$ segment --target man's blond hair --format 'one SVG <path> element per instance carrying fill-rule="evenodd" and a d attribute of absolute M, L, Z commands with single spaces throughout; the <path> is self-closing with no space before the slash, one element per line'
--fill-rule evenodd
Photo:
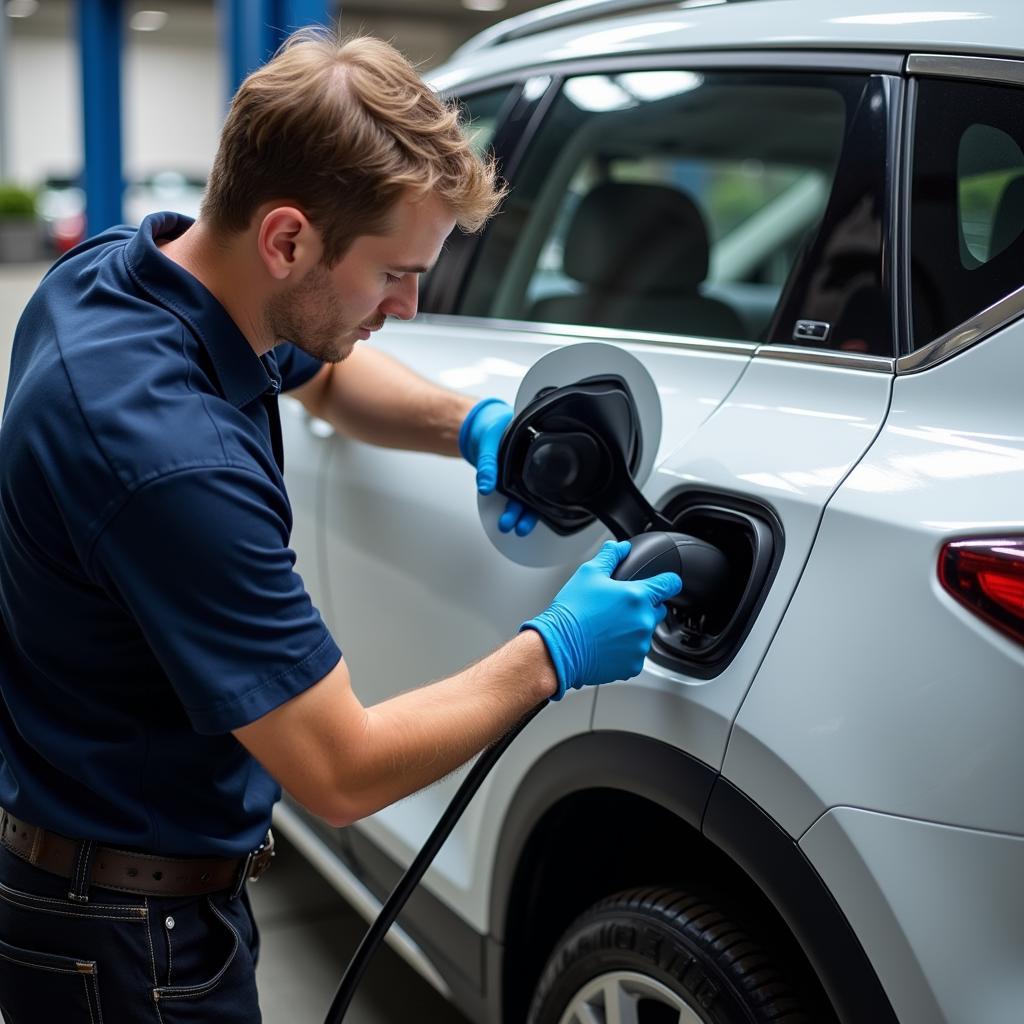
<path fill-rule="evenodd" d="M 493 164 L 475 154 L 461 122 L 459 107 L 439 100 L 402 54 L 383 40 L 365 36 L 341 41 L 325 30 L 302 30 L 289 37 L 271 61 L 248 76 L 235 95 L 225 123 L 200 214 L 213 229 L 233 234 L 246 230 L 259 206 L 268 201 L 294 202 L 321 233 L 324 263 L 335 264 L 358 235 L 385 233 L 393 204 L 405 193 L 415 198 L 433 194 L 444 200 L 461 229 L 474 232 L 489 218 L 504 194 Z"/>

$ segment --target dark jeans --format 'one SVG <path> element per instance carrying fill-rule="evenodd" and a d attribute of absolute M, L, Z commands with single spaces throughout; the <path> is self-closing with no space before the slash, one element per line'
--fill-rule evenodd
<path fill-rule="evenodd" d="M 0 847 L 0 1009 L 6 1024 L 191 1024 L 197 1022 L 224 1024 L 257 1024 L 261 1021 L 254 975 L 259 939 L 246 892 L 232 900 L 228 892 L 185 898 L 160 898 L 131 895 L 92 886 L 86 905 L 67 900 L 69 881 L 34 867 Z"/>

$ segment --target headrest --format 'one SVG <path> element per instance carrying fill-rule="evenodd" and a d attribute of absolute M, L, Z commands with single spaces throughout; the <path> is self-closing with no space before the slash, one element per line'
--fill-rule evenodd
<path fill-rule="evenodd" d="M 1006 186 L 1001 196 L 992 225 L 988 258 L 991 259 L 1009 247 L 1024 231 L 1024 175 L 1019 175 Z"/>
<path fill-rule="evenodd" d="M 603 183 L 590 190 L 579 203 L 566 237 L 563 269 L 573 278 L 588 285 L 641 294 L 694 289 L 708 275 L 709 241 L 703 217 L 694 202 L 682 192 L 667 186 L 629 183 Z"/>

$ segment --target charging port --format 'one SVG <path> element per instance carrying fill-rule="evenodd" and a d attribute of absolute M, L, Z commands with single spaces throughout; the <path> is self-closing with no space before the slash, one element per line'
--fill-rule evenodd
<path fill-rule="evenodd" d="M 727 584 L 711 606 L 683 609 L 669 602 L 669 615 L 656 631 L 650 657 L 657 662 L 702 678 L 710 678 L 720 673 L 730 662 L 752 626 L 776 571 L 782 552 L 783 534 L 780 522 L 769 508 L 714 493 L 690 491 L 677 495 L 661 512 L 673 529 L 711 543 L 725 554 L 730 566 Z"/>

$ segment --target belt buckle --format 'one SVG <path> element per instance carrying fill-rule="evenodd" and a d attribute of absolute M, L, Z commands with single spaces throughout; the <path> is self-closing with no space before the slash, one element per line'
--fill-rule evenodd
<path fill-rule="evenodd" d="M 268 829 L 267 834 L 262 844 L 249 854 L 244 871 L 245 876 L 249 881 L 256 882 L 266 871 L 275 855 L 275 841 L 272 831 Z"/>
<path fill-rule="evenodd" d="M 247 881 L 257 881 L 265 872 L 274 856 L 274 838 L 272 832 L 269 828 L 267 834 L 261 845 L 247 854 L 242 860 L 230 898 L 237 898 L 241 893 Z"/>

